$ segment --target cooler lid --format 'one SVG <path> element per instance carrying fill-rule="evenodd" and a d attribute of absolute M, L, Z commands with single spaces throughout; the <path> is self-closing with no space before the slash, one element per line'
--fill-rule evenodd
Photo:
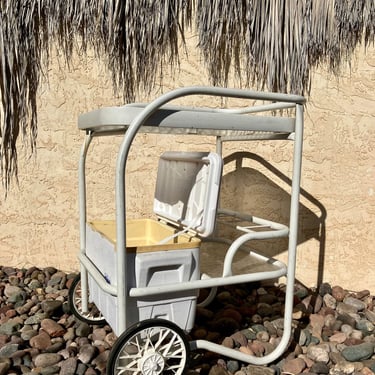
<path fill-rule="evenodd" d="M 187 231 L 195 232 L 203 237 L 209 236 L 214 230 L 222 171 L 222 159 L 217 153 L 209 152 L 166 152 L 160 157 L 159 161 L 154 202 L 154 211 L 157 216 L 173 224 L 183 228 Z"/>

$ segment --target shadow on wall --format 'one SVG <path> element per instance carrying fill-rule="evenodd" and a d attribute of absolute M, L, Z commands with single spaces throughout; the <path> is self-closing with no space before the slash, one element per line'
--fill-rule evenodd
<path fill-rule="evenodd" d="M 224 166 L 234 163 L 234 169 L 224 175 L 222 181 L 220 197 L 220 207 L 228 208 L 284 224 L 289 225 L 291 179 L 260 156 L 249 152 L 236 152 L 224 158 Z M 326 236 L 325 229 L 326 211 L 324 206 L 307 191 L 301 188 L 300 193 L 301 201 L 305 201 L 311 209 L 301 203 L 299 207 L 299 222 L 298 245 L 313 238 L 319 242 L 319 264 L 317 272 L 317 286 L 323 282 L 323 273 L 325 250 L 325 242 Z M 251 248 L 268 256 L 273 257 L 287 250 L 288 243 L 286 238 L 274 240 L 254 241 L 249 244 Z"/>

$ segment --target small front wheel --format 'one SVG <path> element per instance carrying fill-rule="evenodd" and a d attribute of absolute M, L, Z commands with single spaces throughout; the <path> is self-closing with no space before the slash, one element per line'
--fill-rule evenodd
<path fill-rule="evenodd" d="M 106 324 L 106 321 L 101 313 L 94 303 L 90 302 L 88 305 L 88 311 L 83 311 L 82 306 L 81 276 L 78 274 L 73 281 L 71 286 L 69 290 L 69 306 L 72 313 L 76 317 L 81 321 L 85 322 L 89 324 L 98 325 L 102 325 Z"/>
<path fill-rule="evenodd" d="M 109 375 L 131 374 L 142 375 L 157 375 L 161 374 L 170 375 L 182 375 L 187 365 L 189 354 L 189 346 L 183 330 L 170 321 L 159 319 L 149 319 L 138 323 L 131 327 L 122 334 L 115 343 L 112 349 L 108 360 L 107 373 Z"/>

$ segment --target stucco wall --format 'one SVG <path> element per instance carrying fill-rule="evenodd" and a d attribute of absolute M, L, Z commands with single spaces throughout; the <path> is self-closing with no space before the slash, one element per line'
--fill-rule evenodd
<path fill-rule="evenodd" d="M 325 281 L 355 290 L 367 288 L 375 292 L 375 259 L 373 254 L 375 215 L 375 50 L 372 46 L 366 53 L 359 49 L 350 69 L 345 67 L 339 80 L 321 70 L 314 73 L 310 98 L 306 107 L 301 206 L 301 225 L 297 264 L 297 278 L 309 286 Z M 77 173 L 78 158 L 84 134 L 76 128 L 78 114 L 103 106 L 122 104 L 122 100 L 113 96 L 110 80 L 95 58 L 88 58 L 87 63 L 77 63 L 72 71 L 61 71 L 55 66 L 51 67 L 49 84 L 43 84 L 39 94 L 39 121 L 38 148 L 35 156 L 30 157 L 20 143 L 19 152 L 19 188 L 14 184 L 6 200 L 0 199 L 0 264 L 14 266 L 53 266 L 66 270 L 78 270 L 77 254 L 79 247 L 78 228 Z M 289 182 L 286 177 L 291 169 L 291 144 L 287 142 L 253 142 L 224 146 L 224 157 L 237 150 L 260 154 L 263 159 L 254 162 L 248 154 L 243 160 L 243 169 L 237 170 L 233 162 L 228 162 L 225 167 L 222 195 L 223 204 L 250 210 L 255 214 L 285 221 L 287 217 L 287 205 Z M 128 210 L 131 217 L 150 216 L 151 212 L 156 161 L 159 154 L 165 149 L 186 150 L 214 150 L 213 140 L 208 138 L 140 135 L 131 151 L 128 173 L 129 179 Z M 111 218 L 114 214 L 113 168 L 120 139 L 105 138 L 104 142 L 96 140 L 89 156 L 89 218 Z M 150 98 L 175 87 L 208 84 L 208 79 L 203 66 L 190 48 L 189 58 L 182 56 L 181 71 L 172 79 L 165 77 L 163 88 L 151 93 Z M 285 243 L 281 242 L 278 246 L 272 246 L 268 252 L 282 259 L 286 258 Z M 192 98 L 184 104 L 191 105 L 203 99 Z"/>

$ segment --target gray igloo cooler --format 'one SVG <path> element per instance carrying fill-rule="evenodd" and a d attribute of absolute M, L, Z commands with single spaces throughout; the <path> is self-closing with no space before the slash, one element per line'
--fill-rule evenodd
<path fill-rule="evenodd" d="M 116 285 L 118 277 L 127 277 L 127 286 L 131 288 L 165 285 L 171 284 L 171 292 L 161 295 L 146 296 L 139 299 L 128 297 L 127 302 L 127 326 L 148 318 L 163 318 L 174 322 L 186 331 L 191 331 L 194 321 L 198 290 L 190 290 L 182 292 L 173 292 L 173 284 L 200 279 L 199 254 L 201 241 L 199 237 L 208 237 L 214 229 L 222 170 L 222 159 L 218 154 L 203 152 L 165 152 L 159 160 L 153 209 L 158 219 L 144 219 L 126 220 L 126 239 L 127 275 L 116 275 L 116 221 L 94 221 L 87 223 L 86 234 L 86 252 L 87 256 L 111 285 Z M 122 334 L 118 330 L 118 312 L 117 297 L 103 291 L 93 277 L 89 275 L 90 300 L 96 304 L 116 334 Z"/>

